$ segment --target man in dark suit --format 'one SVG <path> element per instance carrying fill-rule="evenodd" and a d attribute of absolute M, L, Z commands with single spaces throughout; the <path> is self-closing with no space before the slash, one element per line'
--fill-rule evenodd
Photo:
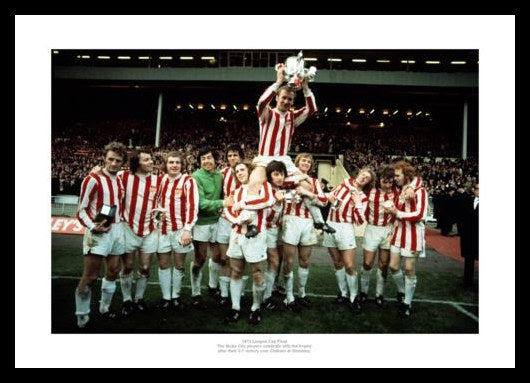
<path fill-rule="evenodd" d="M 473 285 L 474 266 L 475 260 L 478 260 L 479 244 L 478 236 L 479 230 L 479 185 L 478 183 L 473 186 L 472 190 L 473 194 L 469 194 L 462 191 L 459 195 L 458 199 L 459 211 L 457 223 L 459 236 L 460 236 L 461 256 L 465 258 L 464 275 L 464 285 L 468 287 Z"/>

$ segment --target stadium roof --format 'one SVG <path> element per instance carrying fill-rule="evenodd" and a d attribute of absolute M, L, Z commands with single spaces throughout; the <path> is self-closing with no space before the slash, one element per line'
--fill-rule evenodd
<path fill-rule="evenodd" d="M 102 50 L 52 49 L 52 65 L 57 66 L 127 67 L 157 68 L 159 67 L 192 68 L 239 67 L 265 68 L 272 67 L 279 62 L 284 62 L 286 58 L 297 54 L 300 49 L 284 50 L 169 50 Z M 320 69 L 388 71 L 440 72 L 456 73 L 461 72 L 478 72 L 478 50 L 321 50 L 307 49 L 303 50 L 306 66 L 313 65 Z"/>

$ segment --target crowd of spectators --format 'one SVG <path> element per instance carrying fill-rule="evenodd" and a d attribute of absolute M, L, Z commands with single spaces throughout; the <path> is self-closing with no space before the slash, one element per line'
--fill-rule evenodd
<path fill-rule="evenodd" d="M 241 144 L 247 158 L 253 158 L 257 153 L 259 137 L 257 122 L 253 118 L 229 120 L 215 120 L 185 119 L 168 121 L 163 127 L 160 138 L 160 146 L 155 149 L 155 127 L 146 120 L 108 121 L 81 123 L 55 128 L 52 133 L 52 194 L 79 194 L 81 181 L 95 164 L 101 164 L 101 149 L 109 142 L 115 140 L 123 143 L 132 149 L 139 146 L 151 148 L 157 165 L 161 166 L 164 154 L 173 150 L 181 152 L 187 162 L 187 172 L 191 173 L 198 167 L 196 155 L 198 147 L 207 144 L 217 149 L 220 168 L 226 165 L 225 150 L 227 144 L 234 142 Z M 343 155 L 345 166 L 352 170 L 367 166 L 376 168 L 397 158 L 409 157 L 418 170 L 430 195 L 434 198 L 462 188 L 469 189 L 478 178 L 478 160 L 474 158 L 463 160 L 458 157 L 459 144 L 437 131 L 395 127 L 379 128 L 356 127 L 343 125 L 324 125 L 319 121 L 312 120 L 301 126 L 294 135 L 291 151 L 295 153 L 304 152 Z"/>

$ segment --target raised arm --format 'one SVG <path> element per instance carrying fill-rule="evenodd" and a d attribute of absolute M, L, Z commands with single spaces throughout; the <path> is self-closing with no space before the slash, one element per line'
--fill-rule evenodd
<path fill-rule="evenodd" d="M 279 64 L 278 66 L 277 77 L 276 82 L 269 86 L 261 96 L 258 101 L 257 106 L 258 117 L 261 122 L 266 122 L 268 118 L 268 107 L 273 98 L 275 97 L 279 88 L 285 80 L 284 68 L 284 64 Z"/>
<path fill-rule="evenodd" d="M 305 106 L 302 108 L 294 112 L 294 126 L 296 127 L 300 125 L 309 117 L 317 111 L 317 109 L 314 95 L 308 86 L 308 81 L 309 80 L 305 79 L 302 84 L 303 84 L 303 90 L 305 101 Z"/>

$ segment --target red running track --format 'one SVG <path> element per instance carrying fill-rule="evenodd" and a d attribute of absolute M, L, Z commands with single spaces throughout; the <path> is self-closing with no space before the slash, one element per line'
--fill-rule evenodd
<path fill-rule="evenodd" d="M 436 230 L 428 229 L 426 231 L 426 242 L 428 246 L 435 249 L 439 253 L 445 256 L 447 256 L 459 262 L 463 263 L 465 259 L 461 256 L 460 247 L 460 236 L 452 236 L 450 237 L 442 236 L 440 232 Z M 476 261 L 474 265 L 478 266 L 478 261 Z"/>

